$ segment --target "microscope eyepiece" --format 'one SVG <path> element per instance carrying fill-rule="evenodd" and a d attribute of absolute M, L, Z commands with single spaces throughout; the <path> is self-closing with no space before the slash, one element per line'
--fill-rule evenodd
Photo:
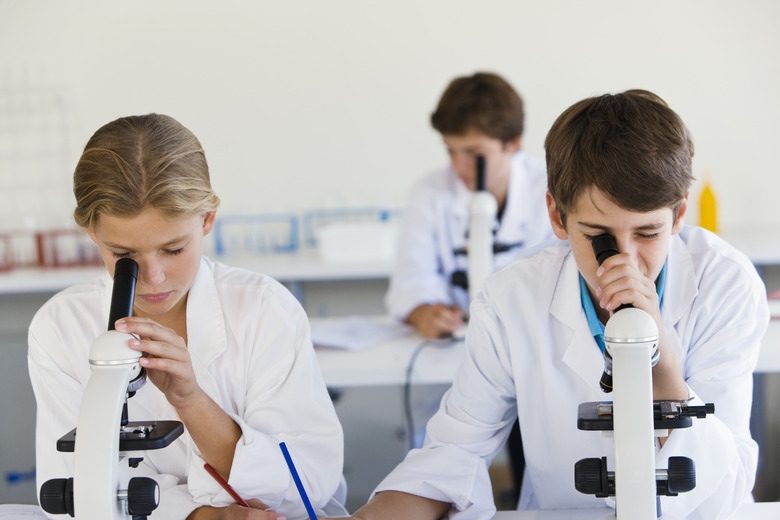
<path fill-rule="evenodd" d="M 486 191 L 486 173 L 485 168 L 486 164 L 485 157 L 479 154 L 476 158 L 476 181 L 475 185 L 476 191 Z"/>
<path fill-rule="evenodd" d="M 604 233 L 593 238 L 592 243 L 592 247 L 599 266 L 609 257 L 619 254 L 617 246 L 616 239 L 608 233 Z M 604 353 L 605 368 L 600 381 L 600 386 L 603 392 L 608 393 L 612 392 L 613 388 L 612 367 L 612 359 L 606 349 Z M 618 307 L 614 312 L 632 306 L 627 304 Z"/>
<path fill-rule="evenodd" d="M 599 266 L 603 263 L 604 260 L 619 253 L 615 238 L 609 234 L 605 233 L 594 237 L 591 244 Z"/>
<path fill-rule="evenodd" d="M 138 271 L 138 265 L 136 261 L 130 258 L 121 258 L 115 264 L 113 289 L 109 317 L 108 330 L 115 330 L 114 324 L 118 320 L 132 315 L 135 289 Z"/>

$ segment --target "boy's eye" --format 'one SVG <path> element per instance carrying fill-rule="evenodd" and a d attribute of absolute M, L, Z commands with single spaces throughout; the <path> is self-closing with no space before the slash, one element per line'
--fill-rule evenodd
<path fill-rule="evenodd" d="M 122 258 L 129 257 L 130 253 L 126 252 L 121 253 L 119 252 L 114 251 L 112 254 L 115 258 Z"/>
<path fill-rule="evenodd" d="M 654 233 L 650 234 L 638 234 L 638 235 L 640 238 L 650 240 L 658 238 L 660 235 L 660 233 Z"/>
<path fill-rule="evenodd" d="M 182 253 L 184 248 L 177 248 L 179 249 L 171 250 L 165 250 L 166 254 L 171 255 L 177 255 L 181 253 Z"/>
<path fill-rule="evenodd" d="M 584 238 L 589 241 L 593 241 L 598 235 L 595 235 L 583 234 Z"/>

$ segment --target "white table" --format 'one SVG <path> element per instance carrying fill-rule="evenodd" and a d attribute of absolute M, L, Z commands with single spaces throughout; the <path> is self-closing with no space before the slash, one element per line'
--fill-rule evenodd
<path fill-rule="evenodd" d="M 355 351 L 332 348 L 315 347 L 316 352 L 326 384 L 332 387 L 373 386 L 382 385 L 403 385 L 406 381 L 409 363 L 416 348 L 426 340 L 410 330 L 403 336 Z M 415 362 L 411 380 L 417 384 L 451 383 L 465 351 L 464 341 L 441 340 L 432 342 L 421 351 Z M 772 320 L 763 341 L 755 373 L 780 373 L 780 320 Z M 310 319 L 314 331 L 318 325 L 338 318 Z M 385 326 L 390 320 L 385 317 L 374 317 L 378 324 Z"/>
<path fill-rule="evenodd" d="M 587 509 L 585 510 L 555 510 L 533 511 L 503 511 L 496 514 L 493 520 L 599 520 L 613 513 L 608 509 Z M 745 504 L 730 520 L 777 520 L 780 516 L 780 502 L 764 502 L 763 503 Z M 0 519 L 7 520 L 33 520 L 46 518 L 37 506 L 21 505 L 0 505 Z"/>
<path fill-rule="evenodd" d="M 583 510 L 555 510 L 533 511 L 521 511 L 499 512 L 495 515 L 494 520 L 600 520 L 606 518 L 614 518 L 614 512 L 607 509 L 587 509 Z M 730 520 L 777 520 L 780 516 L 780 502 L 764 502 L 760 503 L 747 504 L 740 508 Z M 662 520 L 672 520 L 662 516 Z"/>
<path fill-rule="evenodd" d="M 414 384 L 450 384 L 465 353 L 464 341 L 446 340 L 428 341 L 417 334 L 408 326 L 392 323 L 388 317 L 371 317 L 364 320 L 374 320 L 383 332 L 387 326 L 393 326 L 399 329 L 398 337 L 358 350 L 350 350 L 315 346 L 315 350 L 327 386 L 335 387 L 374 386 L 389 385 L 403 385 L 406 381 L 408 368 L 413 355 L 418 348 L 422 348 L 416 358 L 411 376 Z M 339 318 L 310 319 L 316 346 L 316 333 L 318 325 L 340 320 Z"/>

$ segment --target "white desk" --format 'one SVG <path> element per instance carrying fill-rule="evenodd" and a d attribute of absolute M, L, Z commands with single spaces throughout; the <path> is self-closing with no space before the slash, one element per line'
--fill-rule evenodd
<path fill-rule="evenodd" d="M 326 384 L 332 387 L 399 385 L 405 384 L 409 363 L 416 349 L 422 344 L 426 343 L 415 360 L 412 381 L 417 384 L 426 384 L 451 383 L 459 364 L 465 353 L 464 342 L 447 340 L 427 341 L 405 325 L 396 324 L 397 329 L 402 329 L 401 336 L 360 350 L 349 350 L 317 346 L 315 350 Z M 337 318 L 310 319 L 315 336 L 318 325 L 339 319 Z M 391 323 L 389 317 L 375 317 L 377 324 L 386 327 Z"/>
<path fill-rule="evenodd" d="M 341 387 L 387 385 L 403 385 L 406 380 L 406 374 L 409 362 L 416 348 L 425 340 L 410 330 L 401 337 L 356 351 L 319 347 L 315 349 L 326 384 L 332 387 Z M 459 364 L 465 353 L 464 341 L 455 342 L 442 340 L 433 343 L 421 351 L 414 364 L 412 382 L 422 384 L 451 383 Z M 763 341 L 755 373 L 780 373 L 780 320 L 772 320 Z M 310 319 L 314 330 L 319 324 L 339 318 Z M 377 323 L 384 325 L 388 322 L 389 318 L 376 317 Z"/>
<path fill-rule="evenodd" d="M 608 514 L 614 519 L 614 512 L 607 509 L 589 509 L 584 510 L 555 510 L 533 511 L 517 511 L 499 512 L 495 515 L 494 520 L 599 520 L 603 518 L 608 518 Z M 780 516 L 780 502 L 763 502 L 761 503 L 746 504 L 733 515 L 730 520 L 777 520 Z"/>
<path fill-rule="evenodd" d="M 606 509 L 590 509 L 588 510 L 555 510 L 533 511 L 501 511 L 495 515 L 494 520 L 600 520 L 612 512 Z M 780 502 L 764 502 L 763 503 L 745 504 L 730 520 L 777 520 L 780 516 Z M 0 505 L 0 519 L 7 520 L 33 520 L 46 518 L 37 506 Z"/>

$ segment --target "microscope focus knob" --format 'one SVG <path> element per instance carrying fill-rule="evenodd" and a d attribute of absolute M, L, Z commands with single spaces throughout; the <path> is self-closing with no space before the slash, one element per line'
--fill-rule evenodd
<path fill-rule="evenodd" d="M 158 484 L 154 479 L 143 477 L 134 477 L 129 480 L 127 492 L 127 509 L 129 514 L 135 517 L 139 516 L 144 517 L 150 514 L 159 505 L 160 493 Z"/>
<path fill-rule="evenodd" d="M 678 494 L 676 493 L 687 492 L 695 488 L 696 484 L 695 464 L 691 458 L 676 456 L 668 458 L 668 476 L 667 489 L 669 493 Z"/>
<path fill-rule="evenodd" d="M 41 508 L 49 514 L 68 514 L 74 518 L 73 478 L 61 478 L 48 480 L 41 485 L 39 497 Z"/>
<path fill-rule="evenodd" d="M 607 469 L 607 461 L 606 457 L 600 458 L 592 458 L 582 459 L 575 464 L 575 489 L 581 493 L 593 495 L 604 498 L 614 494 L 614 482 L 610 490 L 610 481 Z"/>

